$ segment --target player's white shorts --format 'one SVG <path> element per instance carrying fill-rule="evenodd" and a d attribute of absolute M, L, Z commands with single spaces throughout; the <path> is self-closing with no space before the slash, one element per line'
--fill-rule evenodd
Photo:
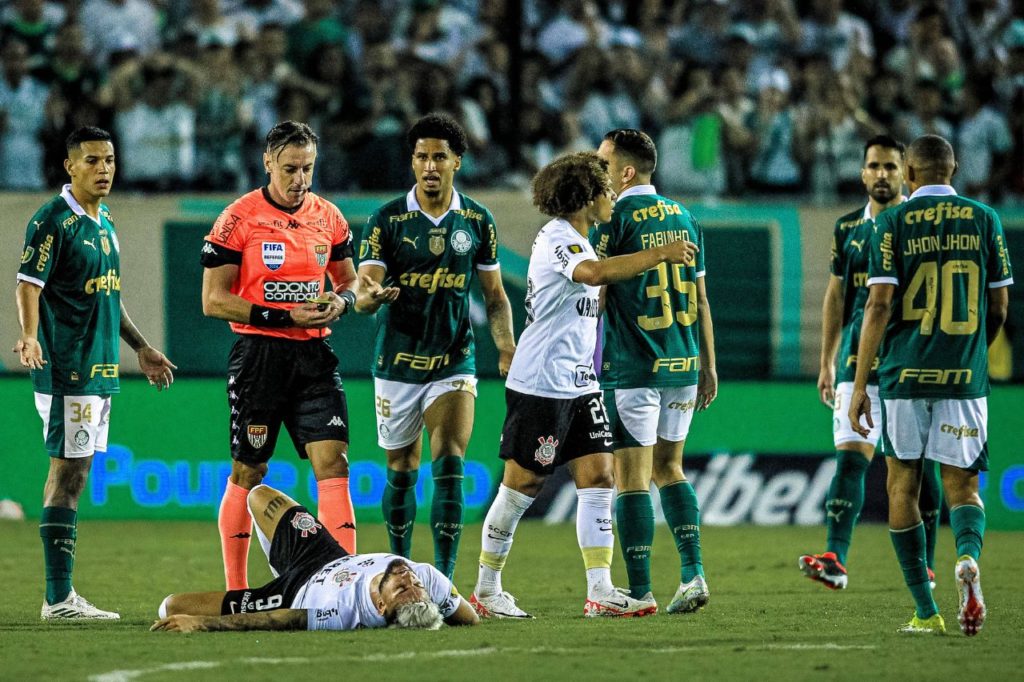
<path fill-rule="evenodd" d="M 407 446 L 420 438 L 424 427 L 423 414 L 437 398 L 447 393 L 457 391 L 465 391 L 476 397 L 477 378 L 468 374 L 459 374 L 425 384 L 418 384 L 374 378 L 378 442 L 379 446 L 386 449 L 395 449 Z"/>
<path fill-rule="evenodd" d="M 844 443 L 865 443 L 875 447 L 880 437 L 882 420 L 881 411 L 881 405 L 877 385 L 870 384 L 865 387 L 871 403 L 871 418 L 874 425 L 870 430 L 868 437 L 863 437 L 853 430 L 849 419 L 848 412 L 854 386 L 853 382 L 841 382 L 836 387 L 833 414 L 833 431 L 835 448 Z"/>
<path fill-rule="evenodd" d="M 697 385 L 677 387 L 612 389 L 605 391 L 605 403 L 610 413 L 614 447 L 620 448 L 655 445 L 657 438 L 674 442 L 684 441 L 688 434 L 696 405 Z"/>
<path fill-rule="evenodd" d="M 46 448 L 51 456 L 61 458 L 81 458 L 93 455 L 95 451 L 105 452 L 107 448 L 110 409 L 111 401 L 110 396 L 53 396 L 36 392 L 34 395 L 36 408 L 43 422 L 43 435 Z"/>
<path fill-rule="evenodd" d="M 885 399 L 883 406 L 883 453 L 904 460 L 927 459 L 964 469 L 987 470 L 987 397 L 973 399 Z"/>

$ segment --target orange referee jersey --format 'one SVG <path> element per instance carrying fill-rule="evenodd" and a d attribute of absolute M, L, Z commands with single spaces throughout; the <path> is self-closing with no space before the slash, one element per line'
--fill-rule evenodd
<path fill-rule="evenodd" d="M 204 267 L 235 263 L 241 267 L 231 291 L 252 303 L 278 309 L 290 309 L 324 292 L 326 272 L 329 262 L 352 257 L 352 239 L 348 223 L 336 206 L 316 194 L 307 193 L 299 209 L 292 214 L 270 202 L 263 189 L 257 189 L 242 196 L 224 210 L 205 239 L 202 256 Z M 330 335 L 330 329 L 276 328 L 258 327 L 243 323 L 230 322 L 231 330 L 240 334 L 255 334 L 300 340 Z"/>

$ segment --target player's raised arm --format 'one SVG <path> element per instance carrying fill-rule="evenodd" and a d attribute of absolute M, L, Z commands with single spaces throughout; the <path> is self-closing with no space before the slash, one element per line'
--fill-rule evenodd
<path fill-rule="evenodd" d="M 573 281 L 593 286 L 599 286 L 627 279 L 656 266 L 662 262 L 688 265 L 693 263 L 698 249 L 694 242 L 682 240 L 626 255 L 616 256 L 601 260 L 588 260 L 577 265 L 573 273 Z"/>

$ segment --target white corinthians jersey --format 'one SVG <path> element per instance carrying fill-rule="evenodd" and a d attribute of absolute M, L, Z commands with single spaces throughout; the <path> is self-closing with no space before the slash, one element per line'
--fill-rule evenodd
<path fill-rule="evenodd" d="M 378 611 L 371 598 L 371 581 L 375 576 L 384 572 L 391 561 L 398 559 L 407 561 L 425 587 L 430 599 L 436 604 L 444 618 L 451 616 L 459 606 L 460 598 L 451 582 L 431 565 L 408 561 L 399 556 L 385 553 L 348 555 L 329 563 L 311 577 L 299 591 L 290 608 L 308 610 L 308 630 L 350 630 L 364 628 L 381 628 L 386 626 L 385 618 Z"/>
<path fill-rule="evenodd" d="M 541 228 L 533 245 L 528 271 L 528 282 L 526 299 L 527 325 L 519 340 L 506 383 L 507 388 L 528 395 L 560 399 L 573 398 L 598 390 L 593 366 L 599 310 L 599 288 L 571 281 L 573 272 L 581 262 L 598 259 L 590 243 L 563 219 L 554 219 Z"/>

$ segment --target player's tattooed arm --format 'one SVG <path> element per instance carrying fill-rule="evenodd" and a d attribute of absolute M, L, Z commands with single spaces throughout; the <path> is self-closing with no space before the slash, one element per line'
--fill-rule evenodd
<path fill-rule="evenodd" d="M 280 609 L 272 611 L 214 616 L 197 616 L 177 614 L 155 621 L 150 631 L 186 632 L 209 631 L 281 630 L 306 630 L 308 621 L 308 612 L 304 609 Z"/>
<path fill-rule="evenodd" d="M 478 271 L 491 333 L 494 342 L 499 352 L 499 372 L 502 377 L 507 375 L 516 347 L 514 333 L 511 307 L 502 283 L 500 269 Z"/>
<path fill-rule="evenodd" d="M 868 299 L 864 307 L 864 315 L 858 349 L 854 387 L 848 411 L 848 417 L 855 432 L 866 438 L 874 425 L 871 415 L 871 403 L 866 391 L 867 380 L 885 333 L 886 328 L 892 313 L 892 303 L 896 286 L 889 284 L 874 284 L 870 286 Z M 865 418 L 866 426 L 861 423 L 861 416 Z"/>
<path fill-rule="evenodd" d="M 1008 287 L 999 287 L 994 289 L 988 288 L 988 310 L 986 314 L 986 337 L 988 346 L 993 343 L 1001 328 L 1007 319 L 1009 299 L 1008 292 Z"/>

